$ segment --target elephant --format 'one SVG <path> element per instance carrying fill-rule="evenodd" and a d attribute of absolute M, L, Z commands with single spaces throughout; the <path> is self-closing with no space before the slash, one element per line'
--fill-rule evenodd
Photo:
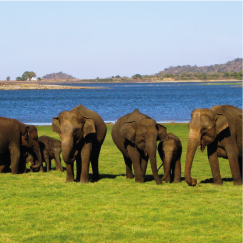
<path fill-rule="evenodd" d="M 48 136 L 43 136 L 39 137 L 39 142 L 42 158 L 42 162 L 45 162 L 46 164 L 46 169 L 47 173 L 50 169 L 51 167 L 51 160 L 53 159 L 55 160 L 56 168 L 57 169 L 61 171 L 63 171 L 64 170 L 61 164 L 61 160 L 60 156 L 61 150 L 61 141 L 50 137 Z M 23 154 L 24 160 L 25 163 L 22 164 L 28 163 L 29 165 L 34 164 L 36 159 L 34 155 L 33 151 L 29 150 Z M 42 164 L 39 169 L 41 171 L 43 171 L 43 164 Z"/>
<path fill-rule="evenodd" d="M 40 138 L 39 136 L 39 141 L 42 157 L 42 162 L 46 162 L 47 172 L 50 170 L 51 166 L 51 160 L 54 159 L 55 161 L 57 171 L 58 170 L 62 171 L 64 170 L 61 164 L 61 160 L 60 156 L 61 150 L 61 141 L 50 137 L 48 136 L 41 136 Z M 41 168 L 42 170 L 44 169 L 42 168 Z"/>
<path fill-rule="evenodd" d="M 105 123 L 100 115 L 94 111 L 88 109 L 81 104 L 68 111 L 62 111 L 58 117 L 54 117 L 52 121 L 52 130 L 60 135 L 61 141 L 61 146 L 63 159 L 66 164 L 66 169 L 67 173 L 66 182 L 74 182 L 73 162 L 76 160 L 77 173 L 76 180 L 78 182 L 85 183 L 89 183 L 89 165 L 91 161 L 93 176 L 93 181 L 98 181 L 99 177 L 98 160 L 101 148 L 107 132 L 107 128 Z"/>
<path fill-rule="evenodd" d="M 191 178 L 191 171 L 193 160 L 197 147 L 201 145 L 201 151 L 203 151 L 207 145 L 207 153 L 213 177 L 214 185 L 221 185 L 222 183 L 220 172 L 218 157 L 228 159 L 233 179 L 235 185 L 242 185 L 242 109 L 229 105 L 218 105 L 210 108 L 198 109 L 193 110 L 189 124 L 189 134 L 185 167 L 185 178 L 188 184 L 194 186 L 197 184 L 197 180 Z"/>
<path fill-rule="evenodd" d="M 165 127 L 159 124 L 157 124 L 155 120 L 146 115 L 141 113 L 137 108 L 133 112 L 123 116 L 119 118 L 112 128 L 112 138 L 114 142 L 123 155 L 126 167 L 126 178 L 130 179 L 134 178 L 132 170 L 133 165 L 135 176 L 135 182 L 143 183 L 145 180 L 145 176 L 148 160 L 149 158 L 154 178 L 157 184 L 161 184 L 162 183 L 157 171 L 156 153 L 157 151 L 157 140 L 164 141 L 162 140 L 168 141 L 168 136 Z"/>
<path fill-rule="evenodd" d="M 21 146 L 33 149 L 34 152 L 37 158 L 37 163 L 31 167 L 34 168 L 39 168 L 41 164 L 41 154 L 40 150 L 37 130 L 35 126 L 31 125 L 27 125 L 22 123 L 15 119 L 0 117 L 0 173 L 4 171 L 7 166 L 11 165 L 11 170 L 12 174 L 17 174 L 19 166 L 21 150 Z"/>
<path fill-rule="evenodd" d="M 161 180 L 167 182 L 172 182 L 177 183 L 181 182 L 181 162 L 180 162 L 182 151 L 182 145 L 180 139 L 172 133 L 168 133 L 168 136 L 169 140 L 167 141 L 161 141 L 158 146 L 158 150 L 160 157 L 163 162 L 164 172 L 164 174 Z"/>

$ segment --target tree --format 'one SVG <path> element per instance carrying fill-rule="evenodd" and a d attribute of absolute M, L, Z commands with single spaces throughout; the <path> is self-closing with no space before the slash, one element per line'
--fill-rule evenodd
<path fill-rule="evenodd" d="M 141 79 L 143 77 L 139 74 L 136 74 L 131 77 L 134 79 Z"/>
<path fill-rule="evenodd" d="M 22 76 L 22 80 L 29 80 L 27 79 L 31 80 L 33 78 L 31 77 L 36 77 L 36 74 L 32 71 L 28 72 L 30 71 L 25 71 Z"/>
<path fill-rule="evenodd" d="M 10 76 L 7 76 L 6 80 L 9 81 L 10 80 Z"/>

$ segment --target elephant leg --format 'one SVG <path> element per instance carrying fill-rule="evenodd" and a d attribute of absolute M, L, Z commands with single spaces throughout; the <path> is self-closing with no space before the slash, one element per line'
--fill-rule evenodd
<path fill-rule="evenodd" d="M 174 175 L 174 183 L 180 183 L 181 181 L 181 167 L 180 158 L 176 160 L 173 173 Z"/>
<path fill-rule="evenodd" d="M 93 181 L 98 181 L 99 179 L 99 173 L 98 162 L 101 146 L 100 144 L 96 143 L 93 147 L 90 160 L 91 160 L 91 164 L 93 173 Z"/>
<path fill-rule="evenodd" d="M 126 178 L 129 179 L 133 179 L 134 177 L 132 170 L 132 163 L 131 159 L 126 157 L 123 155 L 126 167 Z"/>
<path fill-rule="evenodd" d="M 43 162 L 39 168 L 39 171 L 43 172 L 44 171 L 43 166 Z M 36 165 L 36 162 L 35 163 Z"/>
<path fill-rule="evenodd" d="M 241 177 L 242 179 L 242 157 L 239 157 L 238 160 L 240 171 Z"/>
<path fill-rule="evenodd" d="M 142 156 L 141 161 L 141 168 L 143 175 L 144 179 L 145 177 L 146 171 L 148 162 L 148 158 L 143 158 Z"/>
<path fill-rule="evenodd" d="M 55 159 L 54 157 L 55 161 L 56 169 L 62 171 L 63 171 L 63 168 L 61 164 L 60 153 L 56 153 L 58 154 L 54 154 Z"/>
<path fill-rule="evenodd" d="M 0 173 L 2 173 L 4 171 L 5 165 L 0 165 Z"/>
<path fill-rule="evenodd" d="M 242 175 L 241 177 L 242 172 L 240 170 L 238 154 L 236 142 L 231 139 L 232 138 L 227 137 L 222 140 L 222 145 L 224 146 L 226 153 L 228 157 L 230 167 L 232 176 L 234 183 L 234 185 L 242 185 Z"/>
<path fill-rule="evenodd" d="M 44 158 L 46 164 L 47 172 L 49 172 L 50 168 L 51 159 L 50 161 L 49 156 L 50 155 L 45 155 Z"/>
<path fill-rule="evenodd" d="M 81 151 L 81 176 L 80 183 L 88 183 L 89 181 L 89 170 L 90 158 L 90 154 L 92 150 L 92 143 L 85 143 Z"/>
<path fill-rule="evenodd" d="M 11 170 L 12 174 L 16 174 L 18 173 L 18 169 L 20 157 L 20 148 L 15 146 L 10 146 L 10 156 L 11 166 Z"/>
<path fill-rule="evenodd" d="M 79 153 L 76 158 L 76 182 L 80 182 L 81 170 L 81 163 L 82 165 L 81 157 L 80 153 Z"/>
<path fill-rule="evenodd" d="M 136 148 L 129 145 L 127 148 L 128 150 L 129 155 L 131 159 L 133 165 L 135 176 L 135 182 L 139 182 L 142 183 L 144 182 L 144 178 L 143 173 L 142 171 L 140 162 L 141 156 L 137 149 Z"/>
<path fill-rule="evenodd" d="M 222 181 L 220 171 L 219 165 L 218 156 L 216 151 L 212 153 L 209 145 L 208 147 L 207 145 L 208 149 L 208 157 L 212 173 L 215 186 L 216 185 L 222 185 Z"/>
<path fill-rule="evenodd" d="M 66 173 L 67 171 L 66 181 L 64 182 L 74 182 L 74 176 L 73 167 L 73 163 L 69 164 L 66 164 Z"/>
<path fill-rule="evenodd" d="M 169 182 L 170 183 L 172 179 L 173 175 L 171 175 L 171 169 L 173 172 L 173 165 L 174 167 L 173 163 L 172 156 L 168 156 L 166 157 L 163 153 L 162 158 L 163 164 L 164 174 L 162 178 L 161 179 L 165 181 L 167 183 Z"/>

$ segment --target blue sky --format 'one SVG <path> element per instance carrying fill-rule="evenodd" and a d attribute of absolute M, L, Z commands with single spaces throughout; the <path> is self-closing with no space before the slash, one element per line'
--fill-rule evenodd
<path fill-rule="evenodd" d="M 185 65 L 195 65 L 199 66 L 225 63 L 238 57 L 242 58 L 242 1 L 236 1 L 194 1 L 162 1 L 146 2 L 142 1 L 122 2 L 111 1 L 103 2 L 81 2 L 9 2 L 0 2 L 0 31 L 1 35 L 0 54 L 0 80 L 5 80 L 8 75 L 13 81 L 17 76 L 21 76 L 25 71 L 34 71 L 39 78 L 50 73 L 62 71 L 77 78 L 104 78 L 117 75 L 130 77 L 137 73 L 143 75 L 157 73 L 170 66 Z"/>

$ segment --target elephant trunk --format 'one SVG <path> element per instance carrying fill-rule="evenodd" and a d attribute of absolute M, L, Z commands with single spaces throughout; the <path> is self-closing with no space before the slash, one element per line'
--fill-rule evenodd
<path fill-rule="evenodd" d="M 173 152 L 171 152 L 166 154 L 165 153 L 163 161 L 164 167 L 164 174 L 162 178 L 161 177 L 161 181 L 164 181 L 169 175 L 170 171 L 171 163 L 173 156 Z"/>
<path fill-rule="evenodd" d="M 147 143 L 150 145 L 146 146 L 146 150 L 148 154 L 150 161 L 152 172 L 155 180 L 157 184 L 161 184 L 162 183 L 159 177 L 157 170 L 156 153 L 157 150 L 156 141 L 153 143 Z"/>
<path fill-rule="evenodd" d="M 62 155 L 63 159 L 66 164 L 70 164 L 74 162 L 75 158 L 74 159 L 73 146 L 73 141 L 70 141 L 70 139 L 65 139 L 63 140 L 62 138 L 61 145 L 62 151 Z"/>
<path fill-rule="evenodd" d="M 199 138 L 195 136 L 190 132 L 188 141 L 187 152 L 185 166 L 185 179 L 189 185 L 195 186 L 197 184 L 197 180 L 192 178 L 191 177 L 191 170 L 194 157 L 197 148 L 200 144 L 200 140 Z"/>
<path fill-rule="evenodd" d="M 40 167 L 42 164 L 42 158 L 40 148 L 39 143 L 38 141 L 38 145 L 34 145 L 34 148 L 33 149 L 36 155 L 38 163 L 37 161 L 37 164 L 36 164 L 32 166 L 31 167 L 35 169 Z"/>

